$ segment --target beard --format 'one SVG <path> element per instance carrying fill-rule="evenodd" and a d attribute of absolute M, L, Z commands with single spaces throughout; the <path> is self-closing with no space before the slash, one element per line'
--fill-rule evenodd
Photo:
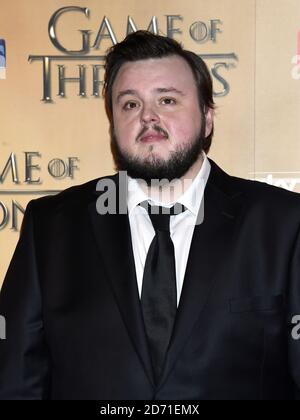
<path fill-rule="evenodd" d="M 170 153 L 170 157 L 166 160 L 153 156 L 142 159 L 131 155 L 120 148 L 118 141 L 113 129 L 111 131 L 111 149 L 115 165 L 117 171 L 126 171 L 131 178 L 144 180 L 149 187 L 152 184 L 154 180 L 159 182 L 165 180 L 172 182 L 173 180 L 182 178 L 194 164 L 195 164 L 203 150 L 203 145 L 205 129 L 205 125 L 204 123 L 198 136 L 193 139 L 193 141 L 188 144 L 179 145 L 176 149 Z M 158 133 L 161 129 L 153 127 Z"/>

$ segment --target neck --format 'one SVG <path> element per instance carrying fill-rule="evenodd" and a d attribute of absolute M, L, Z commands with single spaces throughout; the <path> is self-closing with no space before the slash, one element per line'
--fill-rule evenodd
<path fill-rule="evenodd" d="M 204 159 L 202 153 L 201 153 L 198 159 L 180 179 L 173 180 L 172 182 L 161 183 L 156 186 L 150 186 L 142 185 L 142 188 L 146 194 L 154 200 L 160 202 L 168 204 L 176 202 L 188 189 L 191 185 L 202 167 Z"/>

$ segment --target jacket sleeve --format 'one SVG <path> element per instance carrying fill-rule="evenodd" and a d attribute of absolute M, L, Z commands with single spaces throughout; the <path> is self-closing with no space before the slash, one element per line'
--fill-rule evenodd
<path fill-rule="evenodd" d="M 291 272 L 288 296 L 288 311 L 287 315 L 288 317 L 287 321 L 289 326 L 288 330 L 289 356 L 290 373 L 294 384 L 294 397 L 296 400 L 300 400 L 300 230 L 299 230 L 293 254 L 290 273 Z"/>
<path fill-rule="evenodd" d="M 6 339 L 0 339 L 0 400 L 14 399 L 30 400 L 47 399 L 49 394 L 49 366 L 47 349 L 44 336 L 41 295 L 36 257 L 36 247 L 34 235 L 33 210 L 34 201 L 27 206 L 22 226 L 20 238 L 1 290 L 0 297 L 0 315 L 4 318 L 6 326 Z"/>

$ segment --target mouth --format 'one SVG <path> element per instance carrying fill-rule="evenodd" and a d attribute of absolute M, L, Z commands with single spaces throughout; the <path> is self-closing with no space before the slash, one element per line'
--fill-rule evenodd
<path fill-rule="evenodd" d="M 164 140 L 167 140 L 167 138 L 165 135 L 158 133 L 148 133 L 148 134 L 141 137 L 140 141 L 143 143 L 149 143 L 160 142 Z"/>

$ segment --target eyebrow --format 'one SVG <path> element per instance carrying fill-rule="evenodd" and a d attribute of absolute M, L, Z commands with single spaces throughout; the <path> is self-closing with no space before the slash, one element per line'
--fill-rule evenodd
<path fill-rule="evenodd" d="M 173 87 L 169 87 L 165 88 L 158 88 L 154 89 L 154 92 L 159 93 L 176 93 L 180 95 L 181 96 L 185 96 L 185 94 L 181 91 Z M 132 89 L 128 89 L 120 92 L 119 93 L 117 97 L 117 102 L 119 102 L 122 97 L 128 95 L 134 95 L 138 96 L 138 92 L 136 90 Z"/>

